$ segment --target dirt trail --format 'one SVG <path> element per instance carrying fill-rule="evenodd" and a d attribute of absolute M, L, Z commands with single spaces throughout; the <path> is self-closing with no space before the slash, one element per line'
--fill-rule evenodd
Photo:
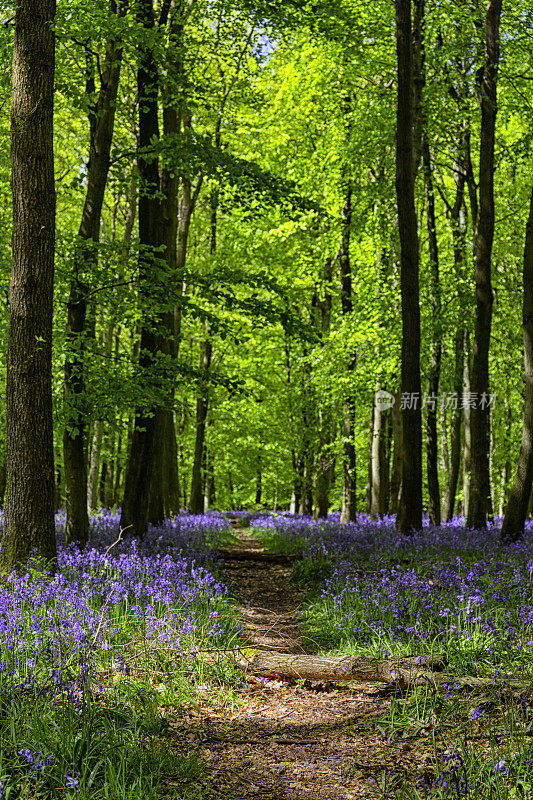
<path fill-rule="evenodd" d="M 193 747 L 199 748 L 199 756 L 207 768 L 201 783 L 206 786 L 206 797 L 240 800 L 341 800 L 376 797 L 375 791 L 385 770 L 388 776 L 409 773 L 420 779 L 420 751 L 417 755 L 418 768 L 409 757 L 411 749 L 408 744 L 389 744 L 368 730 L 368 720 L 385 712 L 389 702 L 378 695 L 379 685 L 353 685 L 349 691 L 334 689 L 332 685 L 313 685 L 307 681 L 303 686 L 274 680 L 266 681 L 249 677 L 249 689 L 242 694 L 247 704 L 229 711 L 203 709 L 197 719 L 190 719 L 186 725 L 187 737 Z M 306 643 L 298 634 L 298 616 L 302 595 L 290 582 L 290 567 L 272 563 L 232 560 L 230 552 L 225 554 L 226 580 L 233 594 L 241 599 L 240 610 L 250 639 L 259 647 L 287 652 L 306 652 Z M 240 542 L 236 549 L 261 551 L 261 546 L 248 531 L 239 529 Z"/>

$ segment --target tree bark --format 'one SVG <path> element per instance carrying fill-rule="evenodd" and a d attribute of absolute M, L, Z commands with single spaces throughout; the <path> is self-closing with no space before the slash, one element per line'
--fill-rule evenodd
<path fill-rule="evenodd" d="M 460 324 L 456 330 L 454 346 L 455 357 L 453 391 L 456 399 L 455 403 L 452 407 L 451 424 L 450 465 L 443 508 L 443 517 L 448 523 L 454 516 L 457 487 L 459 477 L 461 457 L 461 425 L 463 414 L 461 406 L 461 397 L 463 390 L 463 373 L 466 355 L 465 349 L 467 332 Z M 460 135 L 462 139 L 462 163 L 456 163 L 455 170 L 456 196 L 453 205 L 448 205 L 449 216 L 451 221 L 455 273 L 458 286 L 462 286 L 465 279 L 466 259 L 465 247 L 466 223 L 464 208 L 464 191 L 466 179 L 466 171 L 463 161 L 467 161 L 468 143 L 464 132 L 460 131 Z M 466 306 L 463 290 L 459 289 L 458 294 L 460 311 Z M 473 200 L 477 198 L 474 192 Z"/>
<path fill-rule="evenodd" d="M 533 478 L 533 190 L 532 192 L 526 232 L 523 266 L 523 327 L 525 392 L 521 446 L 514 481 L 506 508 L 500 536 L 501 540 L 506 543 L 515 542 L 523 536 Z"/>
<path fill-rule="evenodd" d="M 355 414 L 356 404 L 353 396 L 349 390 L 343 402 L 342 413 L 343 468 L 343 481 L 341 523 L 355 522 L 357 514 L 357 494 L 355 438 Z M 351 257 L 350 251 L 352 216 L 352 183 L 348 179 L 345 184 L 345 199 L 343 211 L 341 245 L 339 254 L 341 286 L 341 307 L 343 316 L 348 317 L 353 310 Z M 349 357 L 347 367 L 348 374 L 350 378 L 356 367 L 356 356 L 353 352 Z"/>
<path fill-rule="evenodd" d="M 472 443 L 471 438 L 471 410 L 469 405 L 465 404 L 463 411 L 464 432 L 463 443 L 463 514 L 466 520 L 468 515 L 470 492 L 470 478 L 471 456 Z M 470 335 L 466 329 L 464 336 L 463 393 L 468 396 L 470 393 Z"/>
<path fill-rule="evenodd" d="M 90 464 L 87 497 L 87 509 L 89 513 L 96 511 L 98 507 L 100 470 L 101 462 L 101 452 L 104 428 L 104 424 L 102 420 L 97 419 L 94 423 L 93 434 L 90 455 Z"/>
<path fill-rule="evenodd" d="M 65 533 L 67 543 L 75 540 L 82 546 L 86 543 L 89 533 L 87 490 L 87 476 L 84 399 L 85 395 L 83 334 L 86 322 L 88 285 L 84 276 L 97 259 L 96 245 L 99 239 L 100 221 L 109 168 L 110 153 L 114 128 L 116 102 L 121 68 L 122 48 L 117 42 L 111 41 L 107 47 L 101 78 L 101 84 L 97 102 L 89 109 L 90 139 L 86 195 L 78 234 L 79 243 L 75 250 L 75 261 L 70 283 L 66 342 L 67 350 L 64 374 L 64 396 L 67 415 L 63 438 L 63 446 L 67 519 Z M 87 95 L 94 93 L 94 67 L 91 56 L 87 49 Z M 112 0 L 110 6 L 110 14 L 121 16 L 124 9 L 120 4 Z"/>
<path fill-rule="evenodd" d="M 189 513 L 194 514 L 201 514 L 204 510 L 204 494 L 202 476 L 202 470 L 206 424 L 209 401 L 209 392 L 207 375 L 211 365 L 212 351 L 212 345 L 209 335 L 203 343 L 199 366 L 204 372 L 206 379 L 201 381 L 199 388 L 199 392 L 196 403 L 196 429 L 194 455 L 191 483 L 191 493 L 189 503 Z"/>
<path fill-rule="evenodd" d="M 504 510 L 507 504 L 509 495 L 509 486 L 511 474 L 511 465 L 509 457 L 509 449 L 511 440 L 512 428 L 512 414 L 510 405 L 507 398 L 504 398 L 505 418 L 505 425 L 503 439 L 503 450 L 506 455 L 501 476 L 500 487 L 498 510 L 498 514 L 502 519 L 504 515 Z"/>
<path fill-rule="evenodd" d="M 139 238 L 139 277 L 141 297 L 148 306 L 154 303 L 153 274 L 154 251 L 160 243 L 161 204 L 158 197 L 159 183 L 159 168 L 158 159 L 150 150 L 159 139 L 158 108 L 158 72 L 154 55 L 149 45 L 143 42 L 140 48 L 140 60 L 137 75 L 139 106 L 139 171 L 141 183 L 138 204 Z M 155 408 L 137 408 L 134 427 L 126 474 L 124 494 L 120 524 L 121 529 L 140 537 L 145 536 L 148 526 L 150 485 L 154 459 Z M 154 312 L 145 307 L 141 332 L 139 364 L 140 372 L 150 375 L 159 347 L 159 338 L 154 329 Z M 140 0 L 138 6 L 138 20 L 148 32 L 154 29 L 154 13 L 152 0 Z"/>
<path fill-rule="evenodd" d="M 6 463 L 4 457 L 0 462 L 0 508 L 4 509 L 5 505 L 6 479 L 7 479 L 6 470 Z"/>
<path fill-rule="evenodd" d="M 398 510 L 401 490 L 402 476 L 402 425 L 401 402 L 401 390 L 395 393 L 395 401 L 391 409 L 392 425 L 392 435 L 393 447 L 392 466 L 390 480 L 389 505 L 388 514 L 397 514 Z"/>
<path fill-rule="evenodd" d="M 426 434 L 427 464 L 427 472 L 429 503 L 428 515 L 430 524 L 440 526 L 441 520 L 440 493 L 438 471 L 438 439 L 437 418 L 442 349 L 441 294 L 440 287 L 439 260 L 432 167 L 427 133 L 423 133 L 423 155 L 426 201 L 427 228 L 428 233 L 430 271 L 430 297 L 432 316 L 432 335 L 431 358 L 428 389 L 429 401 L 427 405 Z"/>
<path fill-rule="evenodd" d="M 165 404 L 156 410 L 154 437 L 154 462 L 151 482 L 149 519 L 154 524 L 180 511 L 176 432 L 174 418 L 175 387 L 173 379 L 169 376 L 170 386 Z M 183 178 L 181 202 L 179 196 L 179 175 L 172 161 L 164 166 L 161 176 L 162 204 L 162 241 L 165 246 L 165 254 L 169 277 L 178 295 L 182 294 L 190 223 L 198 193 L 192 194 L 189 177 Z M 170 141 L 180 132 L 182 121 L 187 129 L 186 97 L 184 92 L 183 37 L 184 24 L 181 4 L 171 2 L 169 25 L 169 54 L 167 62 L 167 79 L 163 88 L 163 135 Z M 162 350 L 175 361 L 178 357 L 181 328 L 181 310 L 176 306 L 162 315 L 163 337 Z"/>
<path fill-rule="evenodd" d="M 409 399 L 408 406 L 402 410 L 403 437 L 402 466 L 402 489 L 399 510 L 397 517 L 397 528 L 405 535 L 422 528 L 422 458 L 420 350 L 419 263 L 417 222 L 415 204 L 414 114 L 413 107 L 413 65 L 411 17 L 411 0 L 396 0 L 396 34 L 398 69 L 397 122 L 396 137 L 396 187 L 400 249 L 402 313 L 402 352 L 401 385 L 402 394 Z"/>
<path fill-rule="evenodd" d="M 319 421 L 319 444 L 316 463 L 315 476 L 315 513 L 318 518 L 326 518 L 329 510 L 329 496 L 331 481 L 331 455 L 330 451 L 332 430 L 331 410 L 327 400 L 319 405 L 318 413 Z M 313 303 L 318 312 L 317 327 L 322 343 L 330 330 L 332 305 L 331 286 L 333 274 L 333 259 L 327 257 L 322 272 L 322 281 L 325 295 L 321 299 L 316 289 Z"/>
<path fill-rule="evenodd" d="M 374 405 L 373 414 L 373 427 L 371 453 L 371 491 L 370 514 L 373 519 L 383 517 L 388 510 L 389 486 L 389 463 L 387 451 L 388 413 Z M 377 391 L 381 387 L 377 384 Z"/>
<path fill-rule="evenodd" d="M 11 146 L 13 219 L 6 396 L 6 461 L 7 481 L 4 528 L 0 558 L 0 567 L 3 573 L 22 566 L 36 547 L 38 557 L 54 565 L 56 558 L 54 515 L 54 468 L 52 410 L 52 336 L 55 224 L 55 202 L 53 128 L 53 104 L 55 61 L 54 36 L 55 0 L 20 0 L 15 11 L 12 68 Z"/>
<path fill-rule="evenodd" d="M 464 346 L 465 330 L 459 327 L 455 335 L 455 347 L 454 392 L 456 401 L 452 408 L 450 431 L 451 436 L 450 449 L 450 464 L 445 496 L 443 506 L 443 520 L 449 523 L 454 515 L 456 494 L 460 468 L 461 456 L 461 420 L 462 416 L 460 396 L 462 392 L 463 380 Z"/>
<path fill-rule="evenodd" d="M 491 330 L 493 295 L 491 283 L 491 259 L 494 231 L 494 154 L 497 107 L 497 79 L 499 56 L 499 30 L 502 0 L 489 0 L 485 20 L 485 54 L 481 87 L 481 134 L 479 180 L 479 206 L 475 237 L 475 260 L 476 314 L 471 377 L 471 390 L 476 399 L 471 411 L 471 465 L 470 494 L 466 524 L 468 528 L 477 529 L 486 527 L 490 498 L 489 455 L 489 408 L 488 403 L 483 407 L 482 398 L 489 395 L 489 353 Z"/>

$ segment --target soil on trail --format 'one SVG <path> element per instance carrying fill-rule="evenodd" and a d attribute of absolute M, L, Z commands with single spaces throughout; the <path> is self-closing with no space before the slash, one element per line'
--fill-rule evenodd
<path fill-rule="evenodd" d="M 205 787 L 205 797 L 229 800 L 341 800 L 376 797 L 383 773 L 387 774 L 387 786 L 391 777 L 409 774 L 416 780 L 421 778 L 424 759 L 418 749 L 415 765 L 410 745 L 403 743 L 388 743 L 371 731 L 368 720 L 385 712 L 390 702 L 378 694 L 382 684 L 351 684 L 349 689 L 332 684 L 267 680 L 248 676 L 248 689 L 241 694 L 246 703 L 230 710 L 202 708 L 199 714 L 180 724 L 180 731 L 198 753 L 205 770 L 199 782 Z M 290 566 L 260 561 L 232 560 L 230 551 L 224 554 L 225 578 L 234 596 L 240 598 L 243 623 L 254 646 L 290 653 L 313 652 L 312 644 L 298 635 L 298 617 L 302 594 L 290 581 Z M 261 552 L 261 545 L 246 531 L 239 529 L 240 541 L 235 550 Z"/>

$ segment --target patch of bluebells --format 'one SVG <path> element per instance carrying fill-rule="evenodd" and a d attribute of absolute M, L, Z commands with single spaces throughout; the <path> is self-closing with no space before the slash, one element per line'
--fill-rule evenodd
<path fill-rule="evenodd" d="M 106 553 L 119 534 L 119 515 L 107 512 L 93 519 L 89 545 L 81 551 L 74 545 L 66 547 L 59 543 L 58 570 L 54 575 L 34 568 L 23 574 L 12 573 L 0 585 L 0 684 L 5 690 L 32 691 L 45 685 L 52 695 L 62 694 L 79 704 L 97 666 L 104 656 L 116 671 L 127 674 L 129 669 L 124 651 L 132 637 L 142 636 L 171 650 L 176 659 L 190 650 L 198 631 L 216 642 L 222 641 L 228 632 L 220 617 L 220 606 L 227 594 L 227 588 L 212 571 L 213 557 L 211 543 L 230 529 L 230 523 L 220 514 L 194 516 L 184 515 L 151 529 L 142 542 L 128 537 Z M 61 542 L 64 519 L 58 515 L 58 538 Z"/>
<path fill-rule="evenodd" d="M 480 784 L 479 786 L 469 772 L 472 765 L 467 765 L 461 754 L 457 752 L 443 757 L 442 761 L 445 766 L 440 775 L 432 781 L 425 777 L 416 784 L 416 788 L 424 792 L 425 798 L 451 798 L 458 800 L 469 797 L 485 796 Z M 502 778 L 510 778 L 514 783 L 519 777 L 533 773 L 533 759 L 522 760 L 519 756 L 513 756 L 508 759 L 501 759 L 492 765 L 485 763 L 476 777 L 483 779 L 481 783 L 492 787 Z"/>
<path fill-rule="evenodd" d="M 366 648 L 375 637 L 401 648 L 404 644 L 414 645 L 422 652 L 437 647 L 482 650 L 490 657 L 500 648 L 528 652 L 533 643 L 533 635 L 523 636 L 533 624 L 533 522 L 527 522 L 524 540 L 504 548 L 498 540 L 498 520 L 485 531 L 466 531 L 462 520 L 456 519 L 437 528 L 426 523 L 421 532 L 406 538 L 395 530 L 393 516 L 375 522 L 360 514 L 356 523 L 341 524 L 336 514 L 324 520 L 315 520 L 309 517 L 270 514 L 253 520 L 250 525 L 269 531 L 299 551 L 305 559 L 326 558 L 332 566 L 328 576 L 321 583 L 321 599 L 307 612 L 312 632 L 337 644 L 351 643 Z"/>

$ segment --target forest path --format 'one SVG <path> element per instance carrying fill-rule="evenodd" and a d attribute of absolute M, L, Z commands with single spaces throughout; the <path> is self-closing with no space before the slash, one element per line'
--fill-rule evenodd
<path fill-rule="evenodd" d="M 206 769 L 199 783 L 206 789 L 202 797 L 219 800 L 344 800 L 376 797 L 383 771 L 387 773 L 387 786 L 391 777 L 415 773 L 415 781 L 422 776 L 414 764 L 420 764 L 420 749 L 414 762 L 409 744 L 388 743 L 368 727 L 369 720 L 386 712 L 390 701 L 378 695 L 381 684 L 354 684 L 348 689 L 329 684 L 268 680 L 247 676 L 248 688 L 241 693 L 244 705 L 224 710 L 204 706 L 196 717 L 190 717 L 181 729 Z M 306 652 L 306 643 L 298 634 L 298 614 L 303 595 L 290 581 L 290 567 L 272 562 L 232 559 L 230 550 L 262 552 L 261 545 L 249 532 L 239 527 L 239 543 L 224 553 L 224 568 L 226 581 L 233 595 L 240 599 L 240 609 L 249 638 L 257 647 L 285 652 Z"/>

